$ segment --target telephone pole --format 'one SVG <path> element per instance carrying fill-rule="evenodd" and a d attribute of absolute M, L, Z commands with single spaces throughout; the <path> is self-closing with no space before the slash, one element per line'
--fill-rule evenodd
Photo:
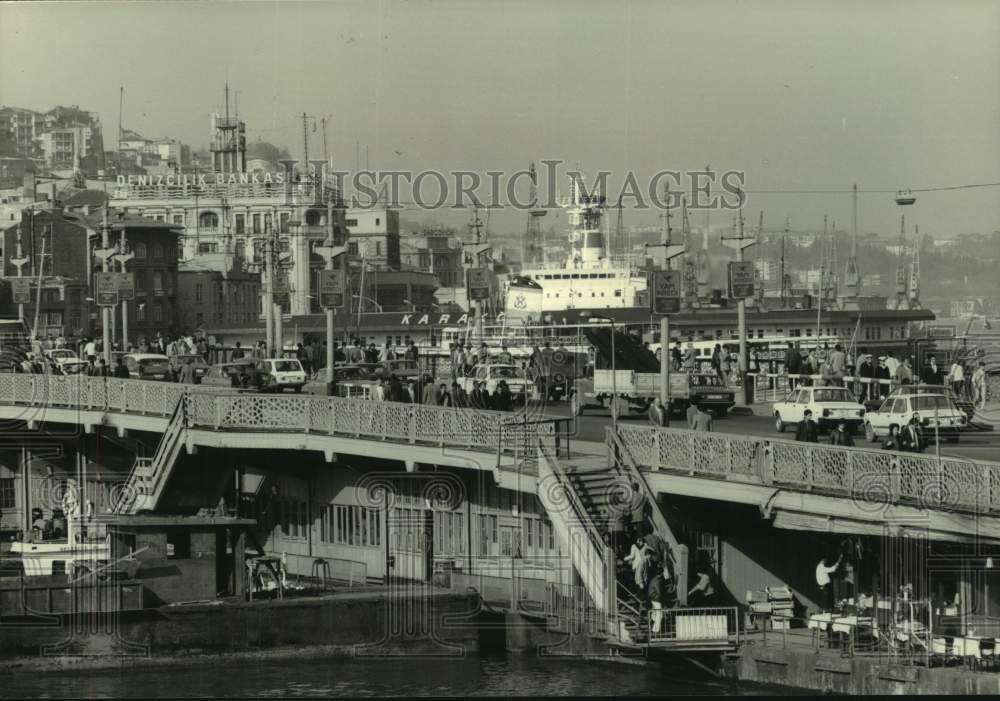
<path fill-rule="evenodd" d="M 488 242 L 482 242 L 482 228 L 483 224 L 478 214 L 478 206 L 474 206 L 471 220 L 468 225 L 474 241 L 463 243 L 463 263 L 466 270 L 466 288 L 468 292 L 469 269 L 480 267 L 480 262 L 483 256 L 488 253 L 490 246 Z M 481 301 L 477 299 L 471 301 L 475 312 L 477 332 L 481 344 L 483 340 L 483 309 Z"/>
<path fill-rule="evenodd" d="M 125 227 L 123 223 L 116 257 L 121 266 L 121 273 L 126 274 L 126 263 L 135 257 L 133 253 L 127 252 Z M 122 352 L 128 352 L 128 299 L 121 299 L 122 315 Z"/>
<path fill-rule="evenodd" d="M 749 383 L 747 379 L 748 363 L 746 308 L 746 297 L 740 296 L 737 301 L 739 345 L 739 368 L 744 396 L 744 403 L 748 403 L 749 397 Z M 744 250 L 757 243 L 756 237 L 745 237 L 742 203 L 738 211 L 737 225 L 737 232 L 729 237 L 723 236 L 722 241 L 724 245 L 735 249 L 736 263 L 744 263 Z M 740 194 L 742 202 L 742 192 Z"/>

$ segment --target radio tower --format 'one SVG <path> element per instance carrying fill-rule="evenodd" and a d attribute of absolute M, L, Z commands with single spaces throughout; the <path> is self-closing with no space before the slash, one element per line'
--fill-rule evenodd
<path fill-rule="evenodd" d="M 901 222 L 900 235 L 898 245 L 896 277 L 895 288 L 896 301 L 895 308 L 898 310 L 905 310 L 909 308 L 907 293 L 907 278 L 904 254 L 905 250 L 905 215 L 901 215 Z"/>
<path fill-rule="evenodd" d="M 529 195 L 529 210 L 524 243 L 522 247 L 522 268 L 544 262 L 544 250 L 541 220 L 546 214 L 546 210 L 538 207 L 537 194 L 537 176 L 535 166 L 531 161 L 529 169 L 530 190 Z"/>

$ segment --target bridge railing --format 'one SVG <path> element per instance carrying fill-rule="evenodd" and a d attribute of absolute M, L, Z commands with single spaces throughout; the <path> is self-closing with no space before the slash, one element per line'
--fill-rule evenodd
<path fill-rule="evenodd" d="M 183 398 L 187 403 L 187 426 L 217 430 L 315 433 L 468 449 L 514 457 L 526 471 L 534 471 L 535 443 L 525 440 L 526 426 L 514 420 L 512 414 L 503 412 L 306 395 L 241 393 L 226 388 L 113 378 L 0 373 L 0 404 L 26 407 L 20 419 L 44 421 L 45 408 L 66 408 L 168 418 Z M 555 434 L 544 419 L 534 418 L 528 425 L 535 434 Z"/>
<path fill-rule="evenodd" d="M 930 455 L 851 447 L 833 446 L 779 439 L 759 438 L 667 428 L 620 426 L 618 430 L 624 445 L 636 463 L 645 469 L 678 472 L 689 475 L 776 486 L 851 498 L 869 504 L 906 503 L 937 510 L 981 513 L 1000 511 L 1000 464 Z"/>

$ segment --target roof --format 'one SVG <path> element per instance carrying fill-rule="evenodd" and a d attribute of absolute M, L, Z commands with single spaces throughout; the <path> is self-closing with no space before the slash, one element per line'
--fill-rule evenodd
<path fill-rule="evenodd" d="M 159 230 L 165 233 L 173 233 L 179 235 L 183 226 L 159 221 L 135 214 L 127 210 L 108 208 L 108 222 L 111 230 L 116 231 L 135 229 Z M 103 218 L 104 208 L 95 211 L 91 210 L 88 215 L 78 211 L 64 213 L 67 219 L 75 219 L 92 229 L 99 229 L 103 224 Z"/>
<path fill-rule="evenodd" d="M 99 208 L 105 206 L 109 200 L 109 196 L 101 190 L 85 189 L 74 193 L 64 200 L 63 205 L 66 207 L 78 207 L 87 206 Z"/>

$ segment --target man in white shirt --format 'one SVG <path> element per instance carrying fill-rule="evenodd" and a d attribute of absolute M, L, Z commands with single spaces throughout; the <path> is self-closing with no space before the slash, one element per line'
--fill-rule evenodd
<path fill-rule="evenodd" d="M 954 392 L 960 397 L 964 395 L 964 369 L 957 359 L 952 364 L 948 374 L 948 381 L 951 385 Z"/>
<path fill-rule="evenodd" d="M 886 367 L 889 371 L 890 379 L 897 379 L 897 373 L 900 362 L 896 359 L 891 350 L 885 360 Z"/>
<path fill-rule="evenodd" d="M 829 565 L 829 558 L 825 557 L 817 564 L 815 574 L 817 583 L 820 588 L 826 595 L 826 611 L 833 611 L 834 602 L 834 594 L 830 576 L 834 572 L 838 569 L 843 559 L 842 553 L 838 558 L 835 564 Z"/>
<path fill-rule="evenodd" d="M 91 339 L 85 344 L 84 349 L 84 353 L 85 359 L 90 360 L 96 360 L 96 346 L 95 342 Z"/>
<path fill-rule="evenodd" d="M 972 376 L 973 400 L 977 408 L 983 408 L 986 400 L 986 373 L 984 361 L 980 361 Z"/>

